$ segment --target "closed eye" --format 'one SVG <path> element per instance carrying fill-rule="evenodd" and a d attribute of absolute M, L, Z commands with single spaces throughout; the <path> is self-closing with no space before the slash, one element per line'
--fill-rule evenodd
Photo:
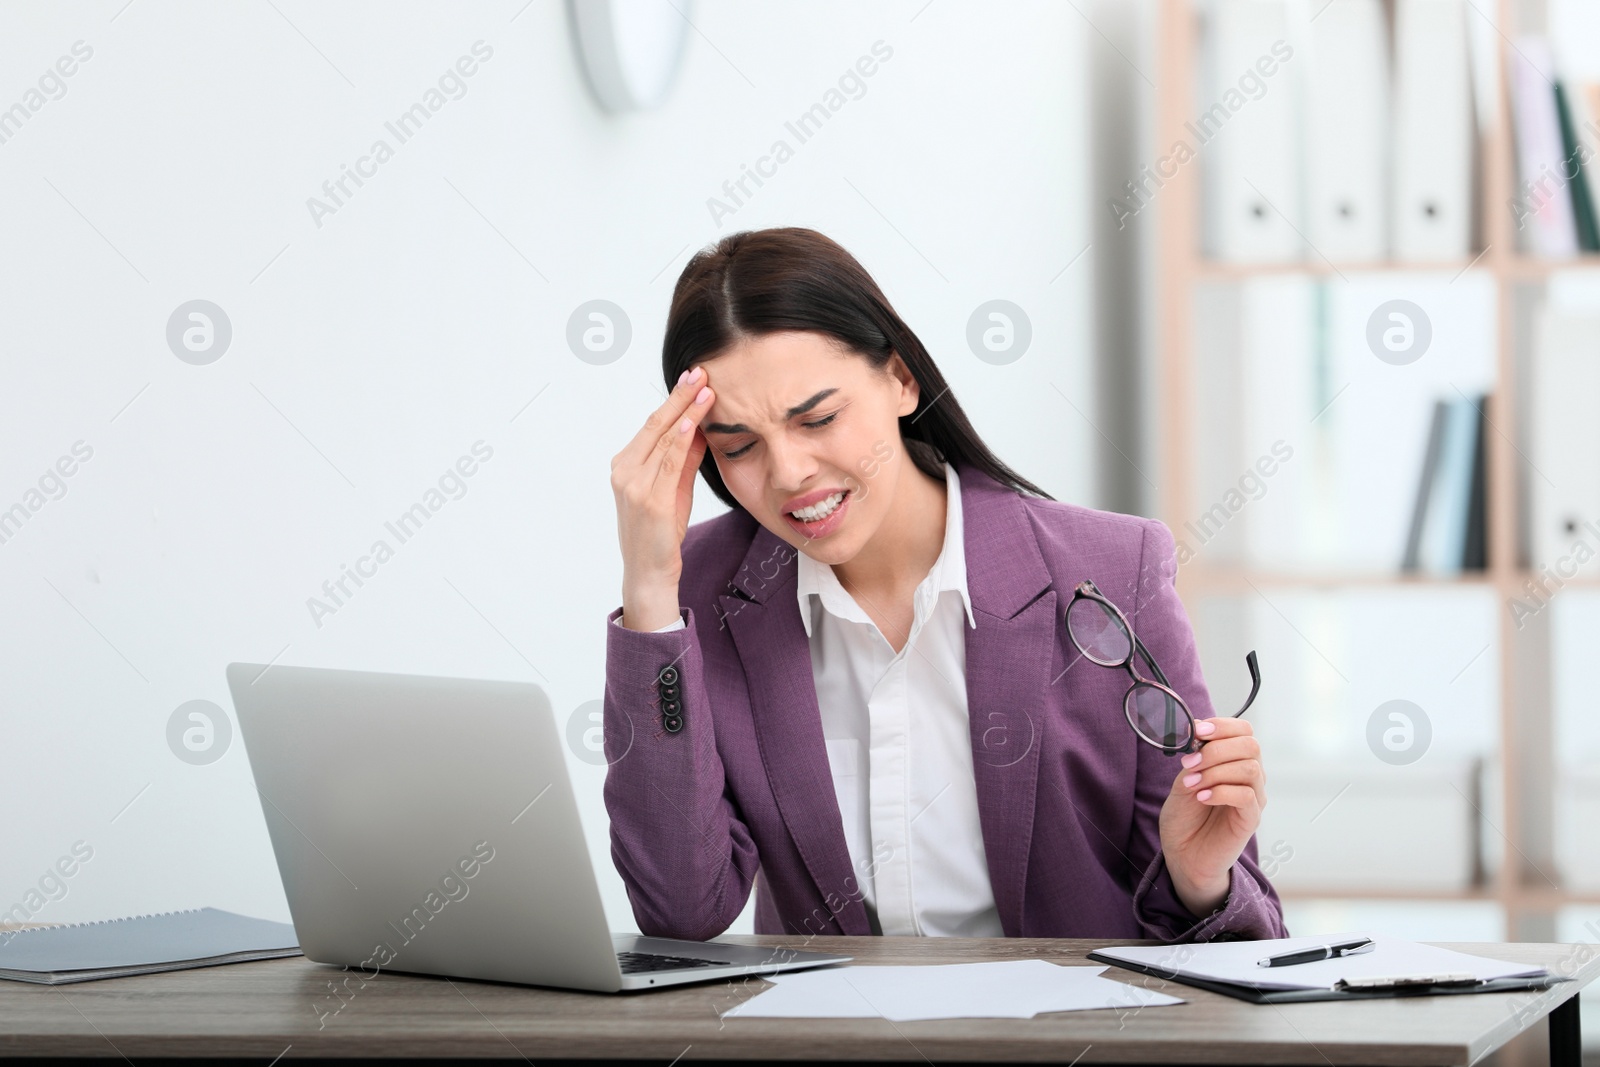
<path fill-rule="evenodd" d="M 808 429 L 818 429 L 831 423 L 837 417 L 837 411 L 821 419 L 800 425 Z M 753 447 L 754 441 L 738 450 L 724 453 L 725 458 L 731 459 L 741 457 Z"/>

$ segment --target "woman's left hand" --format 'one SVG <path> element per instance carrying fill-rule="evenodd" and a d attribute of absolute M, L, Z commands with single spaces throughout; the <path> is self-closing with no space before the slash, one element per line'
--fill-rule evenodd
<path fill-rule="evenodd" d="M 1159 817 L 1159 830 L 1165 862 L 1180 900 L 1197 917 L 1208 915 L 1226 902 L 1230 888 L 1230 870 L 1259 824 L 1266 801 L 1259 746 L 1249 721 L 1237 718 L 1217 717 L 1196 720 L 1196 734 L 1203 743 L 1199 752 L 1185 755 Z"/>

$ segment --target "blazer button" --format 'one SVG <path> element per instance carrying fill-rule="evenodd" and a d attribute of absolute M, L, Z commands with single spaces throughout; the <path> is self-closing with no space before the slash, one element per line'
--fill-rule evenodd
<path fill-rule="evenodd" d="M 675 685 L 664 685 L 660 687 L 660 694 L 663 699 L 676 699 L 679 693 L 679 688 Z"/>
<path fill-rule="evenodd" d="M 666 732 L 675 734 L 681 730 L 683 725 L 683 721 L 681 717 L 677 715 L 670 715 L 664 718 L 663 724 Z"/>
<path fill-rule="evenodd" d="M 662 713 L 664 716 L 673 717 L 679 716 L 681 712 L 681 705 L 676 699 L 662 702 Z"/>

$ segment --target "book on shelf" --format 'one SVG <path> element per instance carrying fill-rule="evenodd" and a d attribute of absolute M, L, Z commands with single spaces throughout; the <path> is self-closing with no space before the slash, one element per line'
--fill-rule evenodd
<path fill-rule="evenodd" d="M 1470 571 L 1487 570 L 1487 503 L 1487 448 L 1488 422 L 1486 410 L 1488 396 L 1482 396 L 1472 402 L 1475 409 L 1473 418 L 1474 428 L 1467 507 L 1466 529 L 1462 559 L 1462 569 Z"/>
<path fill-rule="evenodd" d="M 1574 126 L 1574 136 L 1590 204 L 1594 206 L 1597 218 L 1597 231 L 1600 231 L 1600 157 L 1600 114 L 1600 82 L 1588 81 L 1570 81 L 1565 83 Z"/>
<path fill-rule="evenodd" d="M 1569 258 L 1581 252 L 1600 251 L 1600 227 L 1592 183 L 1596 159 L 1585 165 L 1583 157 L 1591 153 L 1599 130 L 1591 113 L 1592 94 L 1559 72 L 1549 40 L 1541 34 L 1522 35 L 1507 55 L 1518 186 L 1510 204 L 1523 251 L 1545 258 Z"/>
<path fill-rule="evenodd" d="M 1402 558 L 1402 572 L 1450 576 L 1487 567 L 1487 521 L 1485 423 L 1486 396 L 1444 398 L 1435 402 Z"/>
<path fill-rule="evenodd" d="M 1446 424 L 1448 420 L 1448 403 L 1442 399 L 1436 401 L 1432 413 L 1417 491 L 1414 500 L 1406 545 L 1403 553 L 1402 571 L 1416 572 L 1420 565 L 1422 540 L 1431 488 L 1437 473 Z"/>
<path fill-rule="evenodd" d="M 1195 402 L 1200 411 L 1238 411 L 1238 417 L 1214 419 L 1196 439 L 1190 458 L 1194 480 L 1189 514 L 1173 528 L 1189 558 L 1204 556 L 1208 564 L 1255 567 L 1270 572 L 1398 573 L 1405 547 L 1420 562 L 1423 526 L 1413 520 L 1418 498 L 1419 464 L 1427 461 L 1429 501 L 1445 423 L 1433 431 L 1438 438 L 1429 457 L 1430 412 L 1437 399 L 1488 394 L 1495 380 L 1494 278 L 1486 273 L 1405 277 L 1371 273 L 1338 283 L 1284 271 L 1226 287 L 1196 311 Z M 1437 359 L 1432 351 L 1414 364 L 1398 368 L 1375 358 L 1369 331 L 1375 307 L 1400 296 L 1427 308 L 1437 332 L 1432 344 L 1448 355 Z M 1486 438 L 1474 425 L 1456 465 L 1465 465 L 1454 510 L 1480 518 L 1485 510 L 1471 474 L 1481 469 L 1476 442 Z M 1479 521 L 1455 533 L 1454 570 L 1479 568 L 1486 553 Z M 1448 553 L 1437 548 L 1451 527 L 1442 523 L 1429 540 L 1430 560 Z"/>
<path fill-rule="evenodd" d="M 1597 225 L 1594 205 L 1585 172 L 1590 168 L 1583 163 L 1571 106 L 1563 82 L 1558 79 L 1552 85 L 1562 143 L 1563 177 L 1566 181 L 1573 211 L 1578 247 L 1585 252 L 1600 252 L 1600 229 Z"/>

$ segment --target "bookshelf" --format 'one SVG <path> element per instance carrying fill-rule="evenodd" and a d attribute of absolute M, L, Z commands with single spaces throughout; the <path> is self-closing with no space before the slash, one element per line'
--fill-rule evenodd
<path fill-rule="evenodd" d="M 1491 593 L 1496 614 L 1493 647 L 1498 656 L 1496 780 L 1484 783 L 1499 797 L 1500 808 L 1486 814 L 1482 833 L 1497 836 L 1499 859 L 1480 883 L 1453 890 L 1422 890 L 1373 884 L 1355 888 L 1299 886 L 1283 890 L 1286 899 L 1496 903 L 1504 915 L 1506 935 L 1512 941 L 1555 940 L 1556 915 L 1564 906 L 1600 904 L 1600 892 L 1574 892 L 1550 882 L 1554 874 L 1555 746 L 1552 717 L 1551 611 L 1518 630 L 1505 606 L 1532 574 L 1518 531 L 1528 465 L 1518 452 L 1519 295 L 1542 286 L 1552 271 L 1600 270 L 1600 254 L 1546 262 L 1518 252 L 1510 213 L 1501 209 L 1515 190 L 1515 163 L 1506 75 L 1508 43 L 1496 36 L 1492 62 L 1496 106 L 1483 127 L 1478 187 L 1479 249 L 1461 262 L 1330 264 L 1313 254 L 1295 264 L 1252 265 L 1206 261 L 1201 252 L 1202 166 L 1187 167 L 1162 187 L 1161 227 L 1155 238 L 1154 396 L 1159 464 L 1157 513 L 1175 532 L 1197 512 L 1194 443 L 1212 415 L 1197 402 L 1196 291 L 1204 285 L 1239 283 L 1262 277 L 1304 276 L 1339 285 L 1346 276 L 1382 271 L 1454 276 L 1471 271 L 1491 279 L 1495 304 L 1495 383 L 1488 409 L 1486 518 L 1489 540 L 1488 568 L 1456 578 L 1364 571 L 1282 572 L 1194 560 L 1179 569 L 1178 588 L 1193 619 L 1206 598 L 1255 596 L 1262 589 L 1325 591 L 1396 589 L 1431 595 L 1442 589 L 1468 588 Z M 1184 123 L 1195 114 L 1194 85 L 1201 44 L 1199 12 L 1194 0 L 1157 0 L 1155 142 L 1167 146 L 1185 137 Z M 1516 26 L 1512 0 L 1496 0 L 1500 27 Z M 1600 580 L 1577 578 L 1571 584 L 1600 590 Z"/>

